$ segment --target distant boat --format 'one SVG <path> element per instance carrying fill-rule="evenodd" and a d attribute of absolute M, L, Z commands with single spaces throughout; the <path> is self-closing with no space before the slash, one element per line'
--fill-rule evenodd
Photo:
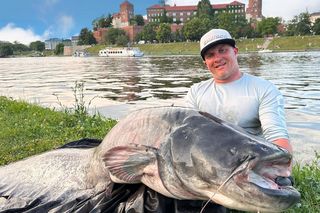
<path fill-rule="evenodd" d="M 106 48 L 99 51 L 98 55 L 101 57 L 141 57 L 145 54 L 142 52 L 141 52 L 139 48 L 123 47 L 125 48 Z"/>
<path fill-rule="evenodd" d="M 258 53 L 269 53 L 274 52 L 272 50 L 268 49 L 261 49 L 263 50 L 259 50 Z"/>
<path fill-rule="evenodd" d="M 79 51 L 75 51 L 73 55 L 75 57 L 86 57 L 90 55 L 85 51 L 81 51 L 77 50 Z"/>

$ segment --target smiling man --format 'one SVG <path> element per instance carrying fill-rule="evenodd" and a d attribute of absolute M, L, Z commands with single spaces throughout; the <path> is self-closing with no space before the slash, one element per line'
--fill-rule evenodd
<path fill-rule="evenodd" d="M 201 82 L 193 85 L 190 89 L 186 97 L 186 102 L 187 106 L 193 108 L 209 113 L 243 128 L 251 134 L 262 136 L 267 140 L 279 146 L 292 154 L 292 147 L 289 141 L 285 118 L 283 97 L 277 88 L 270 82 L 263 79 L 240 71 L 237 59 L 238 53 L 238 49 L 234 40 L 228 31 L 221 29 L 212 29 L 203 36 L 200 41 L 200 53 L 202 58 L 213 78 Z M 288 177 L 291 172 L 291 162 L 288 162 L 288 170 L 282 172 L 284 177 Z"/>

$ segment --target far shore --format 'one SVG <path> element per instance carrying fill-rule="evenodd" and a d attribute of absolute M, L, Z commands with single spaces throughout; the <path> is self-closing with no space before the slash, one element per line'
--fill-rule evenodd
<path fill-rule="evenodd" d="M 313 51 L 320 51 L 320 35 L 315 36 L 296 36 L 284 37 L 260 38 L 236 39 L 236 44 L 239 49 L 239 53 L 257 53 L 264 48 L 272 51 L 273 52 L 290 52 Z M 171 43 L 156 43 L 138 44 L 133 46 L 140 48 L 140 50 L 144 52 L 146 56 L 161 55 L 199 55 L 199 42 L 173 42 Z M 87 49 L 90 54 L 94 56 L 98 55 L 98 51 L 110 45 L 96 45 Z M 267 40 L 271 40 L 270 44 L 265 47 L 264 44 Z"/>

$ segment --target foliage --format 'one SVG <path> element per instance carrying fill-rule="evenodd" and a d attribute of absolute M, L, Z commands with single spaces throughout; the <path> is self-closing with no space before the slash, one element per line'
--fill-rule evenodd
<path fill-rule="evenodd" d="M 31 42 L 29 46 L 30 48 L 31 49 L 35 51 L 39 51 L 40 52 L 44 51 L 45 47 L 45 43 L 40 41 L 34 41 L 36 42 Z"/>
<path fill-rule="evenodd" d="M 59 43 L 59 45 L 58 43 L 55 49 L 54 52 L 55 55 L 62 55 L 64 52 L 64 44 L 63 43 Z"/>
<path fill-rule="evenodd" d="M 13 46 L 13 51 L 16 52 L 25 52 L 30 50 L 32 48 L 30 48 L 26 45 L 18 42 L 14 42 L 12 48 Z"/>
<path fill-rule="evenodd" d="M 6 57 L 12 55 L 13 55 L 13 47 L 11 46 L 14 46 L 10 43 L 3 42 L 5 43 L 0 43 L 0 57 Z"/>
<path fill-rule="evenodd" d="M 156 31 L 158 27 L 158 23 L 151 22 L 144 26 L 143 31 L 138 34 L 137 39 L 152 42 L 155 40 L 156 40 L 156 33 L 157 35 Z"/>
<path fill-rule="evenodd" d="M 156 32 L 156 39 L 160 42 L 165 43 L 170 41 L 171 39 L 171 29 L 169 24 L 165 23 L 161 23 L 158 28 Z"/>
<path fill-rule="evenodd" d="M 310 35 L 312 26 L 311 28 L 310 14 L 306 12 L 305 13 L 301 13 L 293 18 L 288 24 L 287 26 L 287 30 L 286 34 L 289 36 L 296 35 Z"/>
<path fill-rule="evenodd" d="M 198 2 L 197 9 L 197 17 L 202 18 L 209 18 L 213 17 L 213 9 L 211 5 L 210 0 L 201 0 Z"/>
<path fill-rule="evenodd" d="M 315 22 L 312 27 L 312 31 L 313 31 L 315 35 L 320 35 L 320 18 L 319 18 L 315 20 Z"/>
<path fill-rule="evenodd" d="M 167 11 L 165 9 L 164 11 L 161 15 L 159 19 L 160 21 L 158 22 L 163 23 L 173 23 L 173 18 L 172 17 L 168 17 L 167 15 Z"/>
<path fill-rule="evenodd" d="M 133 19 L 130 20 L 130 25 L 133 25 L 144 26 L 145 22 L 144 24 L 144 19 L 142 15 L 135 15 Z"/>
<path fill-rule="evenodd" d="M 88 28 L 82 28 L 79 37 L 78 45 L 90 45 L 95 44 L 97 43 L 93 35 L 92 31 L 88 30 Z"/>
<path fill-rule="evenodd" d="M 172 40 L 175 41 L 180 42 L 185 41 L 185 38 L 182 32 L 182 30 L 177 29 L 176 32 L 172 32 L 171 35 Z"/>
<path fill-rule="evenodd" d="M 129 40 L 128 36 L 126 35 L 121 35 L 117 37 L 116 40 L 115 44 L 118 46 L 128 46 Z"/>
<path fill-rule="evenodd" d="M 105 36 L 105 40 L 107 44 L 116 44 L 118 40 L 118 41 L 118 42 L 122 39 L 123 41 L 123 37 L 127 35 L 126 34 L 124 30 L 116 28 L 110 28 L 107 32 Z M 118 39 L 120 36 L 120 40 L 119 40 Z"/>
<path fill-rule="evenodd" d="M 278 31 L 277 29 L 280 23 L 280 18 L 276 17 L 275 18 L 271 17 L 267 17 L 269 18 L 265 18 L 259 22 L 258 21 L 257 30 L 259 32 L 261 36 L 273 35 L 277 33 Z"/>
<path fill-rule="evenodd" d="M 203 34 L 204 34 L 212 28 L 212 22 L 207 18 L 201 18 L 195 17 L 187 22 L 184 26 L 183 29 L 183 34 L 186 39 L 193 41 L 199 41 Z"/>
<path fill-rule="evenodd" d="M 217 19 L 216 23 L 218 28 L 224 29 L 230 32 L 230 34 L 234 37 L 236 34 L 237 25 L 236 24 L 234 15 L 230 13 L 219 13 L 216 18 Z"/>
<path fill-rule="evenodd" d="M 96 30 L 99 28 L 107 28 L 112 26 L 112 18 L 111 14 L 107 14 L 109 15 L 107 17 L 103 16 L 92 21 L 93 29 Z"/>
<path fill-rule="evenodd" d="M 295 187 L 301 194 L 301 202 L 293 208 L 286 212 L 298 213 L 302 213 L 307 212 L 314 213 L 319 212 L 320 206 L 320 154 L 315 152 L 315 159 L 310 163 L 303 166 L 298 164 L 294 166 L 293 170 L 293 174 L 296 183 Z"/>
<path fill-rule="evenodd" d="M 255 38 L 257 37 L 257 33 L 253 28 L 251 25 L 251 23 L 248 23 L 247 18 L 246 20 L 245 16 L 241 16 L 237 18 L 236 23 L 236 29 L 234 31 L 235 34 L 233 36 L 236 38 Z"/>

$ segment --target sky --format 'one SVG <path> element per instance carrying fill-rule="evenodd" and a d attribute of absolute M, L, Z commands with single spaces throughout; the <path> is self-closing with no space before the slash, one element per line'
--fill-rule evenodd
<path fill-rule="evenodd" d="M 92 21 L 95 19 L 105 15 L 117 13 L 120 9 L 120 4 L 125 0 L 33 0 L 2 0 L 0 10 L 0 41 L 19 42 L 28 45 L 30 42 L 39 40 L 43 41 L 50 38 L 70 39 L 74 35 L 78 35 L 83 27 L 92 30 Z M 320 12 L 320 0 L 262 0 L 262 14 L 266 17 L 281 17 L 285 20 L 291 20 L 294 16 L 307 11 L 310 13 L 316 12 Z M 135 14 L 146 15 L 146 8 L 158 3 L 160 0 L 129 0 L 134 6 L 134 10 Z M 198 0 L 166 0 L 167 4 L 172 5 L 197 5 Z M 233 2 L 231 0 L 211 0 L 211 4 L 228 3 Z M 237 0 L 242 3 L 248 5 L 248 0 Z"/>

